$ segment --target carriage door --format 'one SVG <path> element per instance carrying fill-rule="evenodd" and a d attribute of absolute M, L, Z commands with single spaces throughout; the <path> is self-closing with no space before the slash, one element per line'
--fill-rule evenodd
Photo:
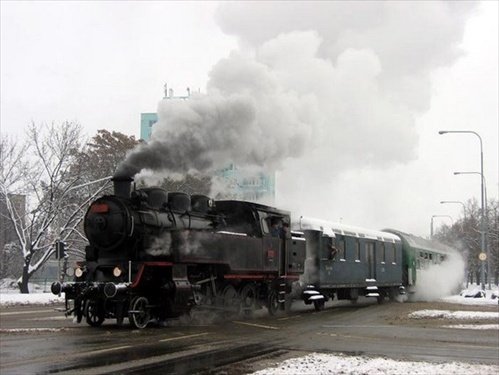
<path fill-rule="evenodd" d="M 278 271 L 280 264 L 280 242 L 279 237 L 276 233 L 272 233 L 272 221 L 273 217 L 267 213 L 262 211 L 258 211 L 259 216 L 260 220 L 260 224 L 262 228 L 262 244 L 263 250 L 262 254 L 263 258 L 263 264 L 264 270 L 269 271 Z"/>
<path fill-rule="evenodd" d="M 367 242 L 365 243 L 366 253 L 366 259 L 368 270 L 367 278 L 370 279 L 376 279 L 376 261 L 375 250 L 375 246 L 374 242 Z"/>

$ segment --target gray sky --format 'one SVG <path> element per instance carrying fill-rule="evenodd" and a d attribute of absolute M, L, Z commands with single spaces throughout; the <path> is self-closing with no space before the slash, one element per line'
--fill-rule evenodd
<path fill-rule="evenodd" d="M 274 3 L 142 2 L 1 2 L 1 132 L 22 137 L 27 124 L 77 119 L 90 137 L 101 127 L 139 136 L 139 113 L 157 111 L 165 82 L 183 96 L 188 88 L 210 94 L 210 102 L 198 102 L 205 116 L 211 105 L 232 116 L 242 108 L 247 115 L 237 131 L 244 131 L 244 142 L 216 143 L 216 147 L 231 150 L 213 155 L 215 161 L 230 157 L 242 163 L 268 164 L 278 168 L 277 204 L 298 213 L 373 228 L 393 227 L 425 236 L 429 233 L 430 217 L 435 214 L 450 215 L 456 219 L 463 214 L 460 205 L 439 205 L 440 200 L 466 200 L 480 195 L 479 176 L 452 176 L 453 171 L 480 171 L 478 139 L 471 135 L 437 135 L 438 129 L 473 130 L 483 136 L 485 171 L 489 197 L 498 197 L 498 3 L 429 2 L 311 3 Z M 448 222 L 444 219 L 436 219 L 436 226 Z M 233 153 L 243 148 L 247 156 Z M 160 113 L 170 111 L 160 106 Z"/>

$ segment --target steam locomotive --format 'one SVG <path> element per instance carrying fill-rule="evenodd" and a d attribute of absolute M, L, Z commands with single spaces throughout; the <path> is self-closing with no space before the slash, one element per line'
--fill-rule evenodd
<path fill-rule="evenodd" d="M 54 282 L 51 289 L 54 294 L 65 293 L 67 315 L 74 314 L 78 323 L 84 318 L 90 326 L 99 326 L 107 319 L 114 319 L 121 325 L 126 317 L 135 328 L 145 328 L 151 320 L 162 321 L 188 313 L 194 308 L 212 309 L 227 314 L 249 314 L 265 306 L 272 315 L 289 307 L 291 300 L 300 299 L 320 310 L 329 298 L 356 300 L 359 296 L 376 297 L 380 303 L 387 297 L 393 298 L 416 283 L 416 253 L 423 250 L 436 261 L 444 261 L 448 248 L 416 245 L 412 236 L 395 231 L 369 231 L 302 217 L 292 224 L 289 212 L 256 203 L 233 200 L 214 201 L 206 196 L 167 192 L 160 188 L 132 189 L 132 178 L 114 178 L 114 194 L 101 197 L 91 204 L 85 216 L 84 229 L 89 242 L 85 262 L 77 262 L 73 282 Z"/>

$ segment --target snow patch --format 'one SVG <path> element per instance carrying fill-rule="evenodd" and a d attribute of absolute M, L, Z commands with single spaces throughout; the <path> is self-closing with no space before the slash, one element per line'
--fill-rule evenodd
<path fill-rule="evenodd" d="M 15 328 L 11 329 L 0 329 L 0 333 L 24 333 L 43 332 L 59 332 L 67 330 L 67 328 Z"/>
<path fill-rule="evenodd" d="M 479 325 L 473 324 L 459 324 L 455 325 L 445 325 L 441 327 L 445 328 L 462 329 L 483 330 L 495 330 L 499 331 L 499 324 L 483 324 Z"/>
<path fill-rule="evenodd" d="M 0 279 L 0 293 L 19 293 L 19 289 L 17 280 L 10 278 Z M 50 289 L 51 283 L 45 283 L 45 285 L 41 285 L 36 283 L 28 282 L 28 291 L 33 292 L 40 293 L 45 292 Z"/>
<path fill-rule="evenodd" d="M 341 354 L 327 354 L 313 353 L 303 357 L 293 358 L 285 361 L 271 368 L 265 369 L 252 374 L 257 375 L 326 374 L 368 374 L 373 375 L 377 374 L 398 375 L 402 374 L 421 375 L 431 374 L 436 375 L 461 374 L 474 375 L 499 373 L 499 366 L 470 364 L 457 362 L 441 363 L 418 362 L 408 361 L 400 361 L 378 357 L 374 358 L 363 356 L 354 357 Z"/>
<path fill-rule="evenodd" d="M 409 314 L 409 318 L 416 319 L 434 318 L 441 319 L 473 320 L 480 319 L 494 319 L 499 320 L 499 312 L 491 312 L 469 311 L 456 311 L 452 312 L 447 310 L 419 310 L 421 311 L 416 311 Z"/>
<path fill-rule="evenodd" d="M 469 288 L 462 290 L 459 295 L 447 296 L 439 300 L 447 303 L 454 303 L 466 305 L 497 305 L 499 301 L 499 289 L 487 289 L 483 291 L 475 284 L 469 286 Z"/>
<path fill-rule="evenodd" d="M 25 305 L 48 305 L 58 303 L 64 303 L 65 299 L 63 293 L 60 297 L 51 293 L 32 293 L 28 294 L 14 293 L 5 293 L 1 292 L 0 295 L 0 306 Z"/>

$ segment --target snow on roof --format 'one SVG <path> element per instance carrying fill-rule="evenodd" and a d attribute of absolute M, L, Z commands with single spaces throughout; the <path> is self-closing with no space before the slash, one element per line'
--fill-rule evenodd
<path fill-rule="evenodd" d="M 334 238 L 336 234 L 353 236 L 360 238 L 365 238 L 377 240 L 382 240 L 388 242 L 400 242 L 400 237 L 392 233 L 347 225 L 341 223 L 331 222 L 314 218 L 301 216 L 298 224 L 299 230 L 314 230 L 321 231 L 326 235 Z"/>
<path fill-rule="evenodd" d="M 406 240 L 409 245 L 413 248 L 421 250 L 432 251 L 438 250 L 438 251 L 449 254 L 457 251 L 451 247 L 440 242 L 435 240 L 429 240 L 415 235 L 392 229 L 385 229 L 385 231 L 398 235 L 401 238 Z"/>

